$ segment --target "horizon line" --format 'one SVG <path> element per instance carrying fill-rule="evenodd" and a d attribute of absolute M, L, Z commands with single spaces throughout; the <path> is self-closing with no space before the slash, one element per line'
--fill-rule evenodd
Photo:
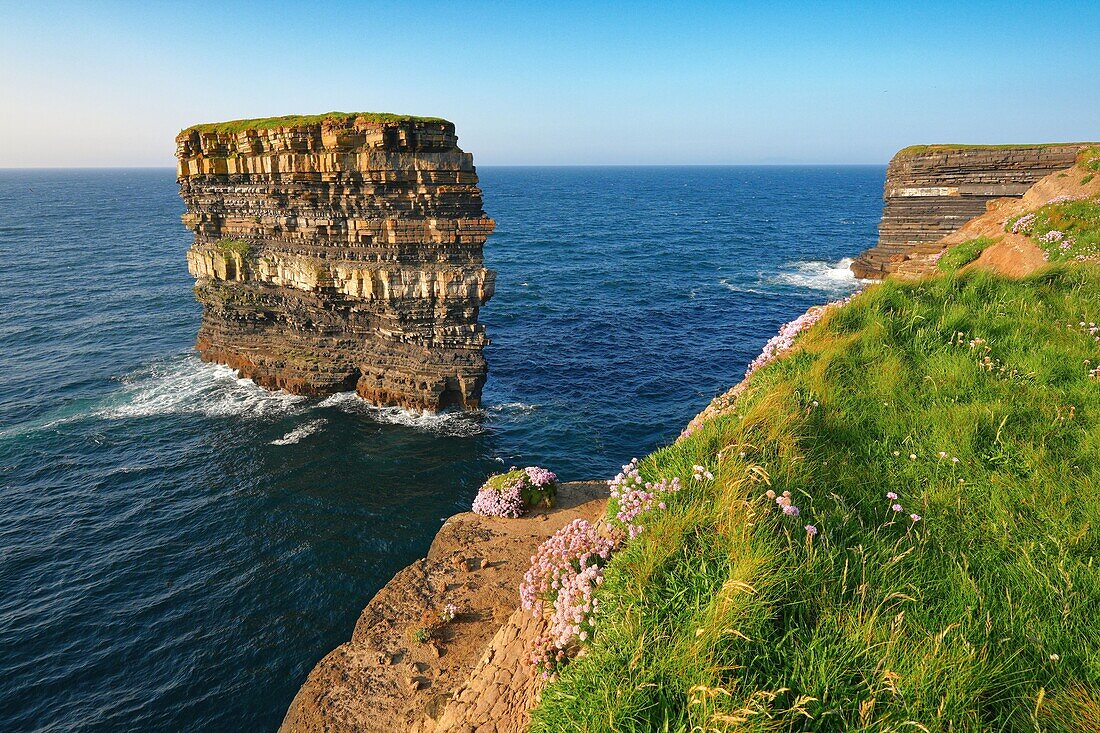
<path fill-rule="evenodd" d="M 882 167 L 889 165 L 887 161 L 874 163 L 573 163 L 551 164 L 513 163 L 496 163 L 476 164 L 475 168 L 615 168 L 660 167 L 664 168 L 687 167 L 705 168 L 730 167 Z M 168 165 L 123 165 L 81 166 L 43 165 L 41 166 L 0 166 L 0 171 L 55 170 L 173 170 L 176 166 Z"/>

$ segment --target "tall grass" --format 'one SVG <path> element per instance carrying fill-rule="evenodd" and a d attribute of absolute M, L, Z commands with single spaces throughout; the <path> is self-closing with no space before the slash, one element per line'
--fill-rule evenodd
<path fill-rule="evenodd" d="M 596 635 L 589 647 L 546 690 L 533 718 L 532 731 L 1096 731 L 1100 715 L 1100 500 L 1100 383 L 1088 377 L 1086 363 L 1100 360 L 1100 345 L 1077 324 L 1100 319 L 1100 271 L 1065 266 L 1017 282 L 977 273 L 910 284 L 888 282 L 871 289 L 806 333 L 794 354 L 759 371 L 732 410 L 641 462 L 646 479 L 690 476 L 693 464 L 707 465 L 717 476 L 712 484 L 690 484 L 608 565 Z M 786 518 L 765 494 L 789 491 L 802 516 Z M 893 512 L 886 492 L 896 493 L 905 511 Z"/>

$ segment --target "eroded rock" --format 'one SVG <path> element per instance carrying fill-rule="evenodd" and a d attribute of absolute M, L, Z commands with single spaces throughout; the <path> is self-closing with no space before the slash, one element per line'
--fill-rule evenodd
<path fill-rule="evenodd" d="M 262 386 L 318 396 L 353 389 L 373 404 L 432 410 L 453 406 L 478 408 L 486 375 L 484 328 L 478 322 L 479 309 L 493 294 L 495 273 L 483 267 L 482 246 L 495 224 L 486 216 L 471 155 L 460 150 L 452 123 L 411 118 L 380 121 L 350 114 L 307 124 L 226 132 L 189 128 L 177 137 L 178 181 L 187 210 L 182 220 L 196 235 L 186 258 L 204 314 L 196 345 L 202 359 L 232 366 Z"/>
<path fill-rule="evenodd" d="M 884 190 L 884 208 L 877 245 L 863 253 L 852 262 L 852 270 L 859 278 L 882 278 L 913 257 L 939 250 L 935 243 L 985 212 L 990 202 L 1000 198 L 1020 198 L 1037 182 L 1050 174 L 1073 165 L 1083 143 L 1058 145 L 984 146 L 924 146 L 900 151 L 889 163 Z"/>

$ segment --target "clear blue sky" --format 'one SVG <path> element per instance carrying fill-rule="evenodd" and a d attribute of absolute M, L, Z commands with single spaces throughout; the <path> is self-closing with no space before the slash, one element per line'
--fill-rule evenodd
<path fill-rule="evenodd" d="M 173 165 L 174 134 L 191 123 L 281 114 L 370 110 L 443 116 L 456 123 L 462 146 L 481 164 L 571 164 L 884 163 L 899 147 L 924 142 L 1026 142 L 1100 139 L 1100 2 L 911 1 L 899 2 L 769 2 L 605 4 L 551 0 L 531 4 L 406 1 L 293 3 L 175 2 L 61 3 L 0 0 L 0 167 Z"/>

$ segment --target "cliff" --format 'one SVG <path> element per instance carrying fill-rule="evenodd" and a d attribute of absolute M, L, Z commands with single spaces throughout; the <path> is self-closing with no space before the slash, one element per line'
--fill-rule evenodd
<path fill-rule="evenodd" d="M 264 386 L 312 396 L 353 389 L 371 403 L 429 410 L 479 406 L 487 368 L 482 352 L 487 339 L 478 319 L 479 308 L 493 293 L 494 273 L 483 266 L 482 246 L 495 224 L 485 213 L 472 156 L 459 149 L 453 124 L 441 119 L 390 115 L 330 113 L 326 115 L 237 121 L 189 127 L 177 136 L 178 180 L 186 209 L 182 222 L 195 233 L 187 260 L 204 313 L 196 344 L 202 359 L 229 365 Z"/>
<path fill-rule="evenodd" d="M 919 146 L 903 149 L 889 162 L 884 190 L 884 208 L 877 245 L 853 260 L 852 269 L 857 277 L 878 279 L 897 269 L 899 264 L 920 251 L 922 245 L 935 242 L 963 226 L 967 221 L 984 213 L 989 202 L 1000 197 L 1020 198 L 1034 184 L 1047 175 L 1073 165 L 1078 154 L 1087 144 L 1068 143 L 1064 144 L 1005 146 L 963 146 L 941 145 Z"/>
<path fill-rule="evenodd" d="M 537 545 L 575 518 L 596 519 L 606 507 L 605 483 L 563 483 L 555 509 L 536 509 L 523 518 L 509 519 L 465 513 L 450 518 L 439 531 L 426 557 L 401 570 L 370 602 L 361 615 L 350 640 L 327 655 L 316 665 L 289 707 L 279 733 L 391 732 L 442 733 L 520 733 L 526 729 L 529 709 L 535 704 L 540 681 L 527 660 L 531 642 L 543 631 L 529 613 L 519 609 L 519 582 Z M 414 633 L 425 612 L 437 611 L 450 602 L 459 609 L 439 646 L 415 642 Z"/>

